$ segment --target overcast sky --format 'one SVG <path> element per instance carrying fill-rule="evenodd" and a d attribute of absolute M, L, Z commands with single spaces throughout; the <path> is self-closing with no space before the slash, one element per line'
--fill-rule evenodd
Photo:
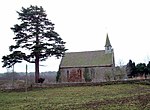
<path fill-rule="evenodd" d="M 0 2 L 0 15 L 1 13 L 0 22 L 0 34 L 1 38 L 0 43 L 0 59 L 4 55 L 9 54 L 9 46 L 14 43 L 12 39 L 14 37 L 14 33 L 9 28 L 18 22 L 17 20 L 18 16 L 16 11 L 20 11 L 21 7 L 28 7 L 32 5 L 42 6 L 46 12 L 49 18 L 55 25 L 55 31 L 59 33 L 62 38 L 66 43 L 66 48 L 69 49 L 68 52 L 84 51 L 103 50 L 105 45 L 106 35 L 108 33 L 111 44 L 114 49 L 115 55 L 115 62 L 118 66 L 120 61 L 124 65 L 131 59 L 136 63 L 143 62 L 147 63 L 150 59 L 150 0 L 27 0 L 5 0 Z M 44 67 L 40 67 L 40 71 L 57 71 L 59 66 L 60 61 L 55 58 L 50 58 L 45 62 L 39 63 L 46 66 Z M 26 62 L 15 65 L 15 71 L 25 71 L 25 66 Z M 34 64 L 28 64 L 29 71 L 34 71 Z M 0 72 L 7 72 L 6 68 L 2 68 L 2 63 L 0 63 Z"/>

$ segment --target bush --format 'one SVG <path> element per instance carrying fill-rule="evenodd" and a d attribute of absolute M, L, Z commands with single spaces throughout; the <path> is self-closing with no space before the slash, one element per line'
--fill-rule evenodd
<path fill-rule="evenodd" d="M 46 78 L 39 78 L 38 81 L 38 83 L 43 83 L 45 79 Z"/>
<path fill-rule="evenodd" d="M 92 80 L 90 75 L 89 70 L 90 69 L 86 68 L 85 67 L 84 76 L 86 82 L 91 82 Z"/>

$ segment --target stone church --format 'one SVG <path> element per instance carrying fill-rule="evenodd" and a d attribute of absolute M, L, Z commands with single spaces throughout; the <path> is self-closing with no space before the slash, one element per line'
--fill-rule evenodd
<path fill-rule="evenodd" d="M 108 35 L 108 33 L 106 37 L 105 49 L 103 50 L 92 51 L 76 52 L 66 52 L 64 56 L 61 61 L 59 69 L 60 73 L 60 79 L 62 83 L 65 82 L 102 82 L 107 80 L 107 79 L 111 80 L 113 76 L 113 70 L 115 67 L 114 52 L 111 45 Z"/>

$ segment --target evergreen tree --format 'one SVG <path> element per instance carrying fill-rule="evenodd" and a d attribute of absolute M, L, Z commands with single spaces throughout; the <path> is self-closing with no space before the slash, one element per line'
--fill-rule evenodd
<path fill-rule="evenodd" d="M 39 77 L 39 61 L 44 61 L 49 57 L 54 56 L 58 58 L 63 56 L 66 50 L 64 45 L 65 43 L 62 39 L 57 32 L 54 31 L 54 25 L 48 18 L 47 20 L 47 15 L 42 7 L 34 6 L 31 5 L 30 7 L 26 8 L 22 7 L 21 11 L 19 13 L 17 10 L 18 15 L 19 15 L 18 19 L 20 22 L 20 24 L 17 24 L 15 25 L 11 28 L 15 35 L 16 35 L 13 39 L 16 43 L 15 45 L 11 45 L 9 48 L 10 52 L 13 52 L 9 55 L 7 55 L 2 57 L 3 67 L 11 67 L 15 64 L 17 63 L 21 63 L 24 60 L 30 63 L 35 63 L 35 81 L 37 84 Z M 28 50 L 30 52 L 26 53 L 24 52 L 24 50 Z"/>
<path fill-rule="evenodd" d="M 136 67 L 138 75 L 136 76 L 143 76 L 145 73 L 145 76 L 147 72 L 147 68 L 145 63 L 140 63 L 136 65 Z"/>
<path fill-rule="evenodd" d="M 136 65 L 135 67 L 135 62 L 133 62 L 132 65 L 132 73 L 131 74 L 134 78 L 136 76 L 137 72 Z"/>
<path fill-rule="evenodd" d="M 150 73 L 150 60 L 149 63 L 147 65 L 147 71 L 149 75 Z"/>
<path fill-rule="evenodd" d="M 60 82 L 61 79 L 60 78 L 61 74 L 59 69 L 56 76 L 56 82 Z"/>
<path fill-rule="evenodd" d="M 132 60 L 129 60 L 129 64 L 128 62 L 126 69 L 128 78 L 129 77 L 130 78 L 134 76 L 135 76 L 136 72 L 136 69 L 134 61 L 133 63 Z"/>
<path fill-rule="evenodd" d="M 150 75 L 150 60 L 147 65 L 147 72 L 145 77 L 147 77 L 147 75 Z"/>

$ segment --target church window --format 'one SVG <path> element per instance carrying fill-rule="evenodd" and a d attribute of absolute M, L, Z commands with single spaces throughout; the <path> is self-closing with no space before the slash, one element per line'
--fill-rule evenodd
<path fill-rule="evenodd" d="M 95 78 L 95 69 L 93 68 L 91 68 L 91 77 L 92 79 Z"/>
<path fill-rule="evenodd" d="M 107 50 L 109 50 L 109 47 L 107 47 Z"/>
<path fill-rule="evenodd" d="M 69 70 L 67 70 L 67 79 L 69 82 Z"/>

